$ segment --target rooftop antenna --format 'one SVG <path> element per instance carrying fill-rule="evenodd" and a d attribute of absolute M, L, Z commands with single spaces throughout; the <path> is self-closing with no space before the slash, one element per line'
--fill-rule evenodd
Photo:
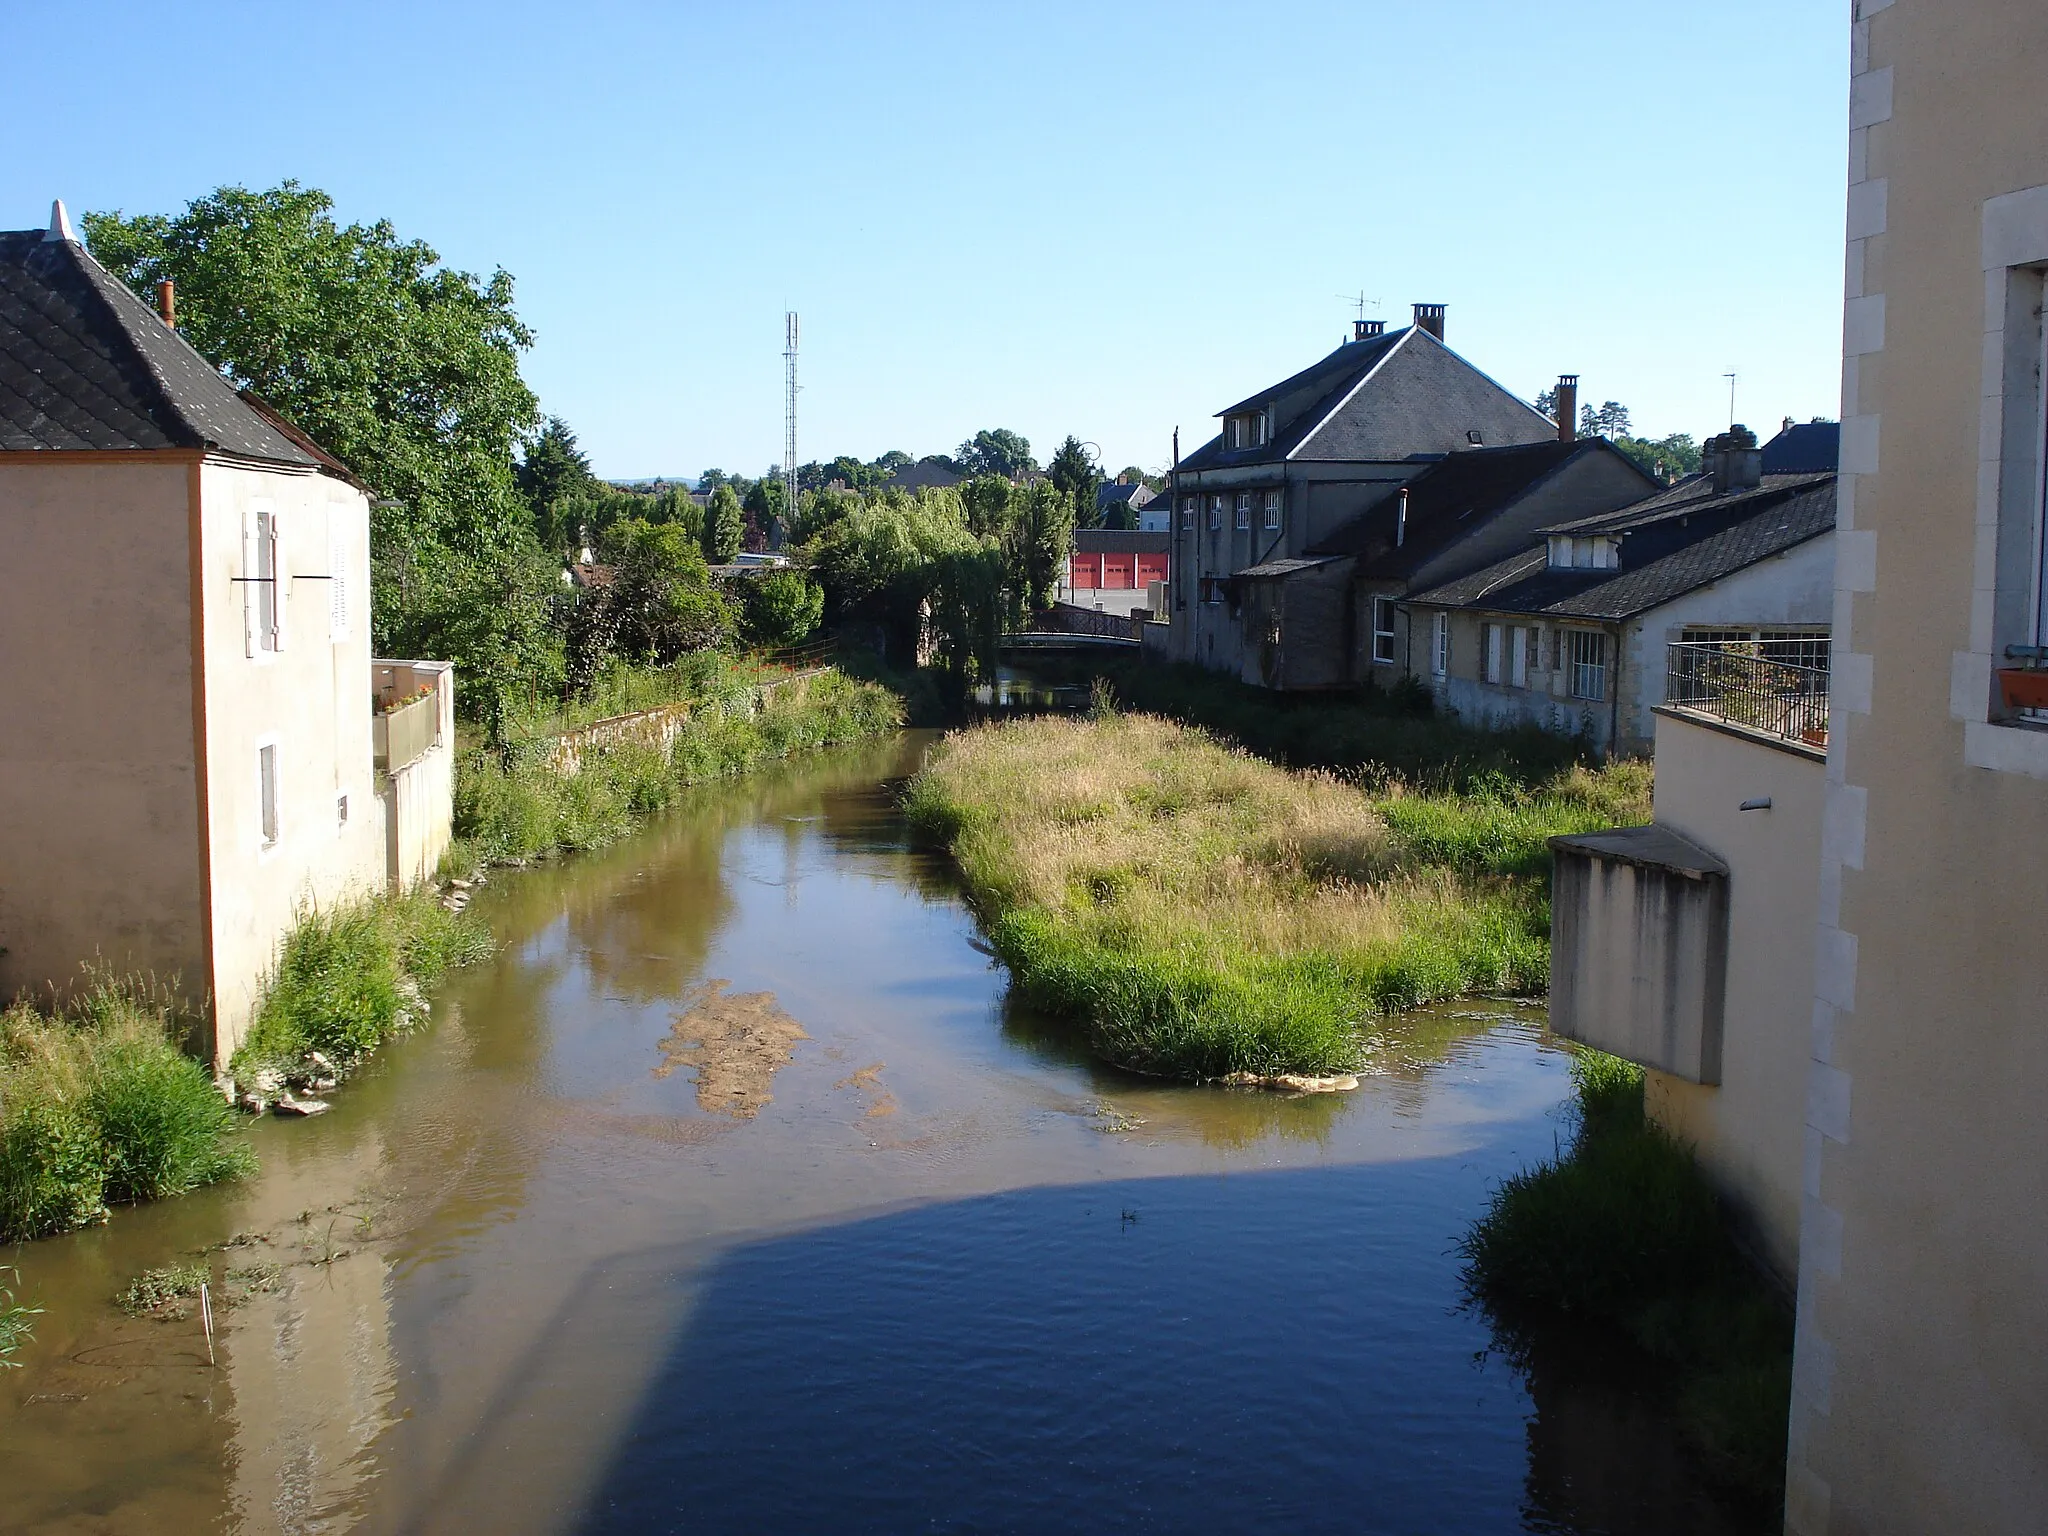
<path fill-rule="evenodd" d="M 1730 401 L 1729 410 L 1729 424 L 1731 429 L 1735 422 L 1736 406 L 1736 385 L 1738 377 L 1737 372 L 1729 371 L 1722 376 L 1728 380 Z"/>
<path fill-rule="evenodd" d="M 785 435 L 783 473 L 785 488 L 785 518 L 794 519 L 798 509 L 797 411 L 799 330 L 799 318 L 797 312 L 786 312 L 786 348 L 784 354 L 786 365 Z"/>
<path fill-rule="evenodd" d="M 1362 322 L 1365 317 L 1366 307 L 1381 308 L 1381 300 L 1367 297 L 1362 290 L 1356 295 L 1337 295 L 1343 301 L 1356 307 L 1358 320 Z"/>

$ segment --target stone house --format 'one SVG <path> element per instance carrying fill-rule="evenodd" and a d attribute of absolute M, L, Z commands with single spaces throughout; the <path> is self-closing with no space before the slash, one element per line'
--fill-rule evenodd
<path fill-rule="evenodd" d="M 0 233 L 0 527 L 14 575 L 0 613 L 0 996 L 63 994 L 90 963 L 171 983 L 209 1019 L 216 1059 L 229 1055 L 248 1026 L 279 942 L 300 910 L 424 879 L 448 841 L 452 799 L 453 677 L 446 663 L 374 661 L 369 629 L 369 497 L 344 468 L 274 413 L 240 394 L 174 329 L 168 284 L 155 311 L 91 259 L 58 204 L 48 229 Z"/>
<path fill-rule="evenodd" d="M 1223 410 L 1221 434 L 1176 464 L 1173 480 L 1172 655 L 1272 687 L 1334 687 L 1344 676 L 1340 617 L 1349 606 L 1347 578 L 1309 551 L 1435 461 L 1462 451 L 1554 441 L 1555 425 L 1444 344 L 1444 305 L 1416 305 L 1413 325 L 1390 333 L 1377 322 L 1357 322 L 1352 340 L 1308 368 Z M 1247 583 L 1289 579 L 1287 624 L 1324 630 L 1315 644 L 1296 648 L 1294 662 L 1276 656 L 1270 610 L 1241 600 Z"/>
<path fill-rule="evenodd" d="M 1545 526 L 1511 555 L 1405 599 L 1410 649 L 1404 656 L 1446 709 L 1469 721 L 1495 726 L 1527 724 L 1583 737 L 1603 752 L 1647 753 L 1654 743 L 1654 711 L 1666 701 L 1666 669 L 1672 645 L 1742 642 L 1777 660 L 1825 669 L 1833 608 L 1835 483 L 1834 473 L 1764 474 L 1765 453 L 1739 428 L 1710 445 L 1708 470 L 1627 507 Z"/>

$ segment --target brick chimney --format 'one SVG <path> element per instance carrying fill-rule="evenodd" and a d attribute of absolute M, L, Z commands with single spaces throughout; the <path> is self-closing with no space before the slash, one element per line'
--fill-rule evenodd
<path fill-rule="evenodd" d="M 1762 454 L 1754 433 L 1743 424 L 1734 424 L 1727 432 L 1708 439 L 1703 450 L 1703 471 L 1711 475 L 1715 494 L 1752 490 L 1760 483 Z"/>
<path fill-rule="evenodd" d="M 1561 374 L 1557 381 L 1554 409 L 1558 441 L 1568 443 L 1576 439 L 1578 376 L 1574 374 Z"/>
<path fill-rule="evenodd" d="M 158 282 L 156 290 L 158 312 L 164 324 L 172 328 L 176 328 L 175 292 L 173 280 L 163 279 Z"/>
<path fill-rule="evenodd" d="M 1416 304 L 1412 306 L 1415 326 L 1427 332 L 1440 342 L 1444 341 L 1446 304 Z"/>
<path fill-rule="evenodd" d="M 1353 342 L 1359 342 L 1375 339 L 1383 335 L 1385 327 L 1384 321 L 1359 319 L 1354 322 Z"/>

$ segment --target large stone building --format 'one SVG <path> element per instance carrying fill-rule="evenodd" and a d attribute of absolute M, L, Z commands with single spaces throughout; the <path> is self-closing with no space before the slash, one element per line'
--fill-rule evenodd
<path fill-rule="evenodd" d="M 97 264 L 74 236 L 60 204 L 49 228 L 0 234 L 0 526 L 10 578 L 0 622 L 0 998 L 66 992 L 89 964 L 172 983 L 211 1020 L 215 1053 L 224 1060 L 246 1030 L 281 938 L 299 911 L 424 878 L 447 843 L 450 814 L 453 678 L 446 664 L 373 662 L 370 646 L 368 496 L 340 465 L 273 413 L 238 394 L 172 326 Z"/>

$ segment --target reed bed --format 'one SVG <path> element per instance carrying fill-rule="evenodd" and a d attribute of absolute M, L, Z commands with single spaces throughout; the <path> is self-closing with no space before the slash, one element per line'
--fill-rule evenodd
<path fill-rule="evenodd" d="M 1019 992 L 1037 1007 L 1081 1020 L 1098 1055 L 1137 1070 L 1205 1080 L 1240 1073 L 1338 1073 L 1359 1065 L 1367 1018 L 1475 990 L 1534 992 L 1547 984 L 1548 907 L 1544 880 L 1529 877 L 1529 848 L 1562 824 L 1607 823 L 1613 790 L 1560 778 L 1544 796 L 1369 796 L 1328 772 L 1289 772 L 1181 725 L 1149 716 L 1098 712 L 1092 719 L 1046 718 L 978 727 L 949 737 L 906 793 L 912 824 L 949 847 Z"/>

